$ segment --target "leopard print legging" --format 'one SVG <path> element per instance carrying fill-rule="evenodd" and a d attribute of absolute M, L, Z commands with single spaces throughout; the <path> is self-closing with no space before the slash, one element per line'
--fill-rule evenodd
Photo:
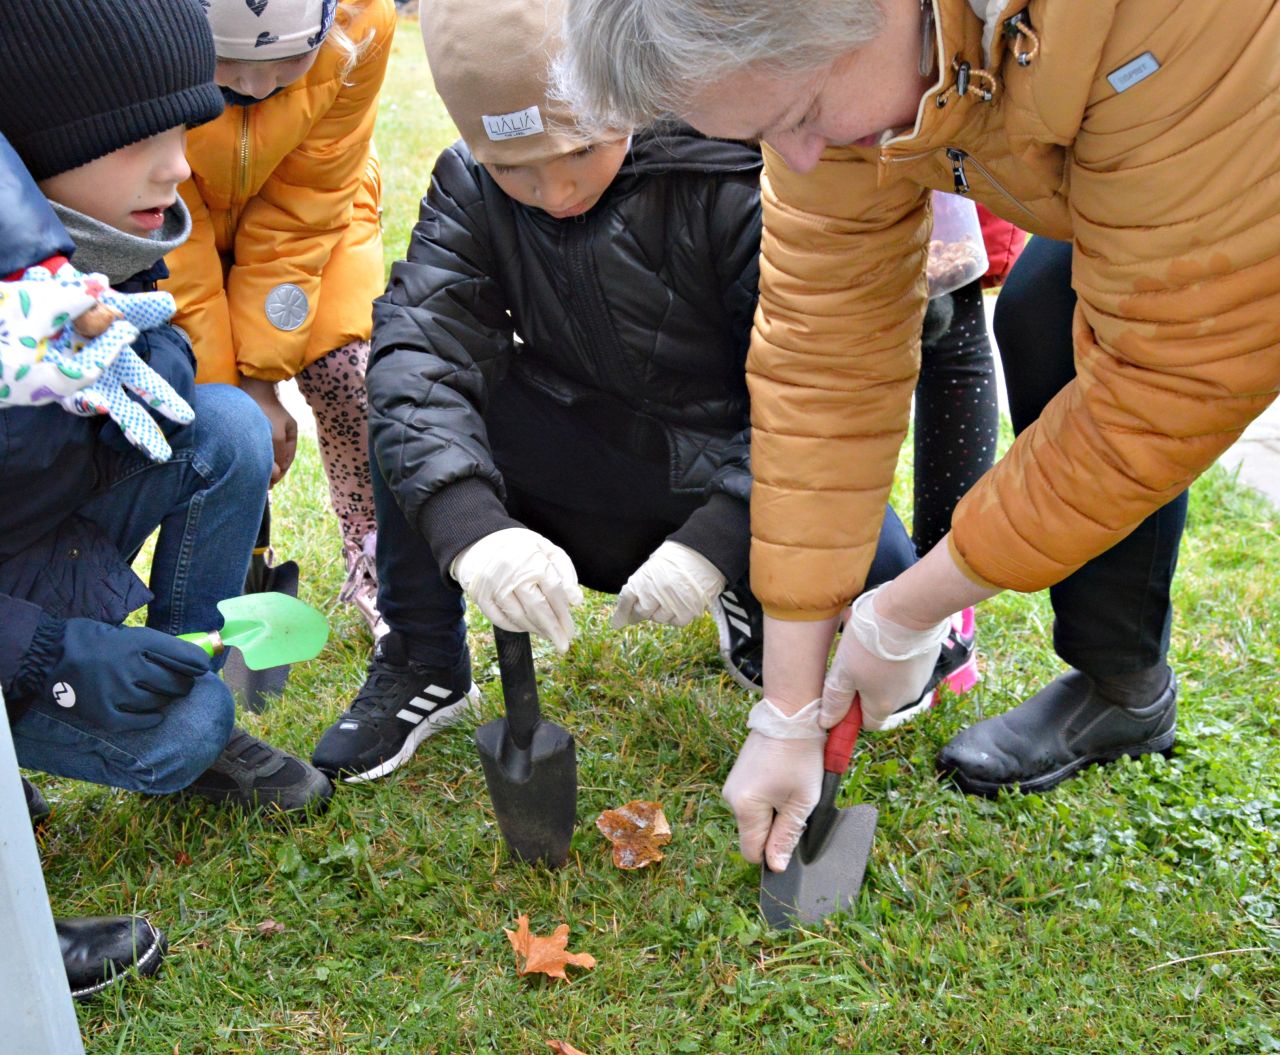
<path fill-rule="evenodd" d="M 330 352 L 315 361 L 297 375 L 296 380 L 316 419 L 319 449 L 329 484 L 331 503 L 339 520 L 345 551 L 359 552 L 365 538 L 376 530 L 368 449 L 367 424 L 367 399 L 364 379 L 370 347 L 368 340 L 357 340 Z"/>

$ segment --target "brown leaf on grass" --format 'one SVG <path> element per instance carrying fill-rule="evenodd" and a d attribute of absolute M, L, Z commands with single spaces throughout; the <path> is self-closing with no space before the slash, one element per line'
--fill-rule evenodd
<path fill-rule="evenodd" d="M 588 953 L 568 953 L 567 948 L 569 926 L 561 923 L 549 937 L 530 934 L 528 916 L 523 914 L 517 919 L 517 931 L 504 930 L 516 954 L 518 975 L 542 973 L 552 977 L 566 979 L 566 965 L 590 968 L 596 965 L 596 959 Z"/>
<path fill-rule="evenodd" d="M 545 1042 L 558 1055 L 587 1055 L 564 1040 L 550 1039 Z"/>
<path fill-rule="evenodd" d="M 285 925 L 273 919 L 267 919 L 260 922 L 255 926 L 258 933 L 264 936 L 270 936 L 282 933 L 286 930 Z"/>
<path fill-rule="evenodd" d="M 192 857 L 185 851 L 179 851 L 174 858 L 174 864 L 178 867 L 186 867 L 191 865 L 193 861 Z"/>
<path fill-rule="evenodd" d="M 619 869 L 634 870 L 661 860 L 665 857 L 659 848 L 671 841 L 671 829 L 659 803 L 641 800 L 634 800 L 617 809 L 604 811 L 597 819 L 597 828 L 613 843 L 613 861 Z"/>

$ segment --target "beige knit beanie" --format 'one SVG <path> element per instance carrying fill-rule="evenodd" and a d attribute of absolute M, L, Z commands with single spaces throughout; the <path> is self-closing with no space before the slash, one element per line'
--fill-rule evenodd
<path fill-rule="evenodd" d="M 608 137 L 592 136 L 578 130 L 575 115 L 548 93 L 552 62 L 559 49 L 560 0 L 421 0 L 419 20 L 436 89 L 476 161 L 515 166 L 563 154 Z"/>

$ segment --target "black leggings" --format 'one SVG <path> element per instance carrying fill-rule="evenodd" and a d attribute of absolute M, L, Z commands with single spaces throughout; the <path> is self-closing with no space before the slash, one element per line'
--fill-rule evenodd
<path fill-rule="evenodd" d="M 980 280 L 951 293 L 954 309 L 951 324 L 942 335 L 922 344 L 921 368 L 915 394 L 914 427 L 914 488 L 912 541 L 921 557 L 949 531 L 952 514 L 960 499 L 994 463 L 998 433 L 998 412 L 994 363 L 987 329 Z"/>
<path fill-rule="evenodd" d="M 1145 519 L 1133 533 L 1049 590 L 1054 610 L 1054 644 L 1057 652 L 1069 665 L 1095 676 L 1121 675 L 1152 667 L 1163 660 L 1168 649 L 1172 612 L 1169 594 L 1186 516 L 1187 500 L 1185 493 Z M 1071 245 L 1033 237 L 1017 262 L 997 301 L 994 329 L 1008 391 L 1012 423 L 1017 434 L 1035 421 L 1048 402 L 1075 377 L 1072 323 L 1076 300 L 1071 284 Z"/>

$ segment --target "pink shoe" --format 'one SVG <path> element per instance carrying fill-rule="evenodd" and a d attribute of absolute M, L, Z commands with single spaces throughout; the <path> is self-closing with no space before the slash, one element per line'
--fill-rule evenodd
<path fill-rule="evenodd" d="M 944 688 L 957 695 L 969 691 L 977 682 L 980 676 L 977 665 L 975 615 L 974 609 L 970 607 L 952 616 L 950 633 L 943 642 L 935 670 L 920 697 L 907 703 L 877 723 L 864 717 L 864 728 L 869 731 L 884 731 L 897 728 L 937 704 L 939 692 Z"/>
<path fill-rule="evenodd" d="M 376 532 L 372 532 L 364 538 L 361 548 L 343 547 L 348 573 L 347 578 L 339 594 L 339 601 L 353 604 L 368 623 L 376 644 L 390 629 L 380 615 L 377 604 L 378 586 L 375 557 L 376 549 Z"/>

